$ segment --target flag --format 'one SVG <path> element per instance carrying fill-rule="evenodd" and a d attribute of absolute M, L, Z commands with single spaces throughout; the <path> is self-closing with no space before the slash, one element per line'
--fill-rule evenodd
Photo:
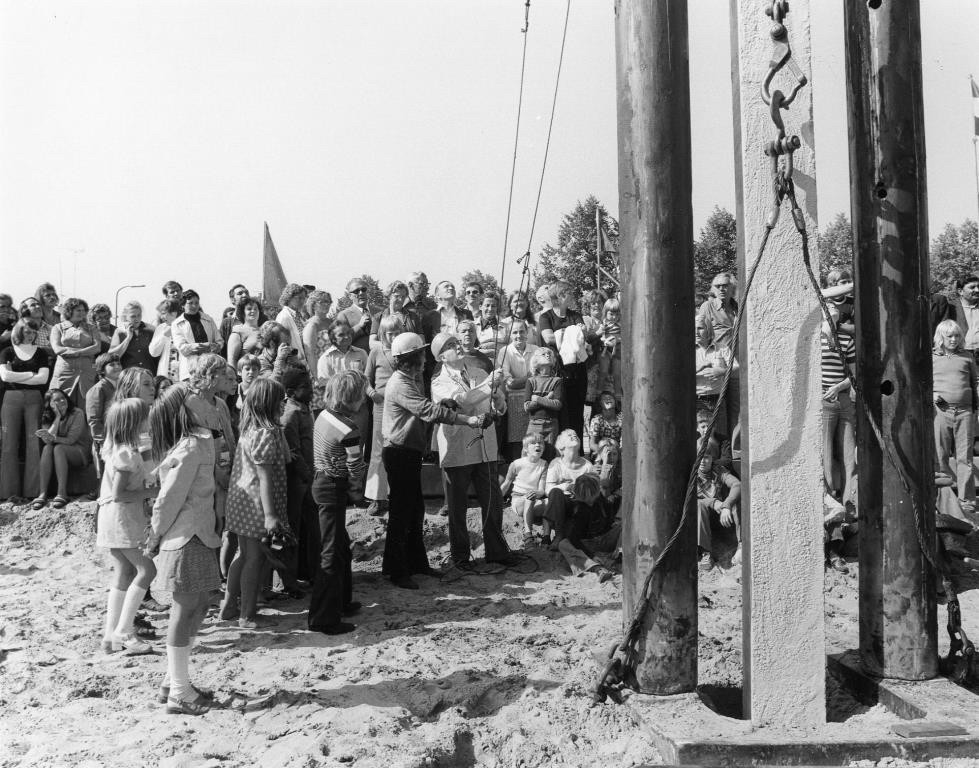
<path fill-rule="evenodd" d="M 268 224 L 265 222 L 264 235 L 263 279 L 262 281 L 264 302 L 276 305 L 287 283 L 281 263 L 270 235 Z"/>
<path fill-rule="evenodd" d="M 970 77 L 974 116 L 974 137 L 979 138 L 979 86 L 971 76 Z"/>

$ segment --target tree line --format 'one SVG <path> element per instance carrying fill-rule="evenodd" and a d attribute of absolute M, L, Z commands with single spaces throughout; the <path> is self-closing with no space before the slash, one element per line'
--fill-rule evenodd
<path fill-rule="evenodd" d="M 578 295 L 597 287 L 610 297 L 617 291 L 619 225 L 595 196 L 588 196 L 563 217 L 557 233 L 556 244 L 546 243 L 533 261 L 529 292 L 531 299 L 535 287 L 558 279 L 568 282 Z M 930 273 L 933 292 L 954 292 L 956 278 L 961 275 L 979 273 L 979 231 L 975 220 L 967 219 L 960 225 L 947 224 L 930 243 Z M 737 275 L 737 223 L 733 214 L 716 205 L 693 243 L 695 293 L 706 296 L 714 275 L 725 270 Z M 839 213 L 816 236 L 822 278 L 832 269 L 842 269 L 853 273 L 853 249 L 850 220 L 844 213 Z M 457 300 L 461 306 L 463 299 L 462 286 L 471 281 L 480 282 L 486 291 L 500 293 L 497 277 L 479 269 L 472 269 L 462 275 Z M 596 224 L 596 210 L 612 250 L 603 252 L 601 258 L 602 274 L 596 268 L 596 255 L 599 245 Z M 372 304 L 385 305 L 382 288 L 373 276 L 366 274 L 361 277 L 368 286 Z M 340 308 L 349 305 L 350 301 L 345 295 L 338 298 Z M 510 290 L 516 290 L 513 282 L 519 278 L 511 271 Z"/>

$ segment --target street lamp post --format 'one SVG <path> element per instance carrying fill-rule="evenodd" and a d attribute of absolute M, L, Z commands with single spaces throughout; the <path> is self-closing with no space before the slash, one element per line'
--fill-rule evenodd
<path fill-rule="evenodd" d="M 115 296 L 115 307 L 114 320 L 118 326 L 119 321 L 118 314 L 118 302 L 120 292 L 128 288 L 140 288 L 145 287 L 145 284 L 139 284 L 135 285 L 125 285 L 121 287 L 116 291 Z"/>

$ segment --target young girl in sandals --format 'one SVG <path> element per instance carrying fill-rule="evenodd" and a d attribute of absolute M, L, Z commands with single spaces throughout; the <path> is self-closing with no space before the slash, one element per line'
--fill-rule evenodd
<path fill-rule="evenodd" d="M 260 378 L 253 383 L 245 395 L 240 421 L 240 438 L 237 445 L 227 501 L 226 515 L 227 531 L 237 535 L 239 549 L 228 571 L 226 592 L 219 616 L 226 621 L 237 617 L 240 628 L 257 629 L 257 602 L 264 563 L 270 553 L 263 541 L 268 535 L 271 550 L 288 545 L 293 537 L 286 521 L 287 494 L 286 467 L 290 454 L 280 423 L 286 391 L 279 382 L 270 378 Z M 240 598 L 240 609 L 236 604 Z"/>
<path fill-rule="evenodd" d="M 139 398 L 128 398 L 111 404 L 105 418 L 105 440 L 102 450 L 104 465 L 98 511 L 97 546 L 108 548 L 113 562 L 113 575 L 110 581 L 102 646 L 102 651 L 126 650 L 132 653 L 149 653 L 150 646 L 136 637 L 134 623 L 136 615 L 145 594 L 157 572 L 153 561 L 141 552 L 148 520 L 145 510 L 147 472 L 140 454 L 140 436 L 145 431 L 149 406 Z"/>
<path fill-rule="evenodd" d="M 214 504 L 215 474 L 214 440 L 210 431 L 195 421 L 194 410 L 186 404 L 193 396 L 185 386 L 168 388 L 150 410 L 153 461 L 158 461 L 160 490 L 153 507 L 150 535 L 144 553 L 155 556 L 159 588 L 172 593 L 166 644 L 168 675 L 161 689 L 168 713 L 198 715 L 205 713 L 210 705 L 210 694 L 193 686 L 190 681 L 189 656 L 213 593 L 222 588 L 216 551 L 221 542 Z"/>

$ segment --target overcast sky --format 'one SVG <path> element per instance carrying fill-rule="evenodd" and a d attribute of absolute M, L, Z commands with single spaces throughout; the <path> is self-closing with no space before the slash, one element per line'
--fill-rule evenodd
<path fill-rule="evenodd" d="M 523 0 L 344 0 L 41 2 L 0 0 L 0 289 L 20 300 L 46 279 L 66 294 L 112 303 L 116 288 L 133 282 L 149 285 L 122 295 L 155 305 L 162 282 L 172 278 L 200 291 L 206 311 L 220 314 L 232 282 L 260 288 L 263 221 L 268 222 L 288 279 L 327 288 L 336 294 L 351 275 L 369 272 L 385 283 L 422 267 L 432 279 L 455 279 L 470 266 L 500 272 L 520 67 Z M 532 252 L 554 239 L 562 215 L 591 193 L 617 213 L 613 3 L 609 0 L 573 0 L 554 132 Z M 930 233 L 978 214 L 968 73 L 979 75 L 979 1 L 922 0 Z M 735 210 L 727 0 L 698 0 L 690 6 L 694 229 L 699 229 L 715 204 Z M 565 11 L 564 0 L 532 0 L 526 81 L 506 284 L 518 278 L 512 260 L 527 248 Z M 841 0 L 813 2 L 813 84 L 820 222 L 849 209 Z"/>

